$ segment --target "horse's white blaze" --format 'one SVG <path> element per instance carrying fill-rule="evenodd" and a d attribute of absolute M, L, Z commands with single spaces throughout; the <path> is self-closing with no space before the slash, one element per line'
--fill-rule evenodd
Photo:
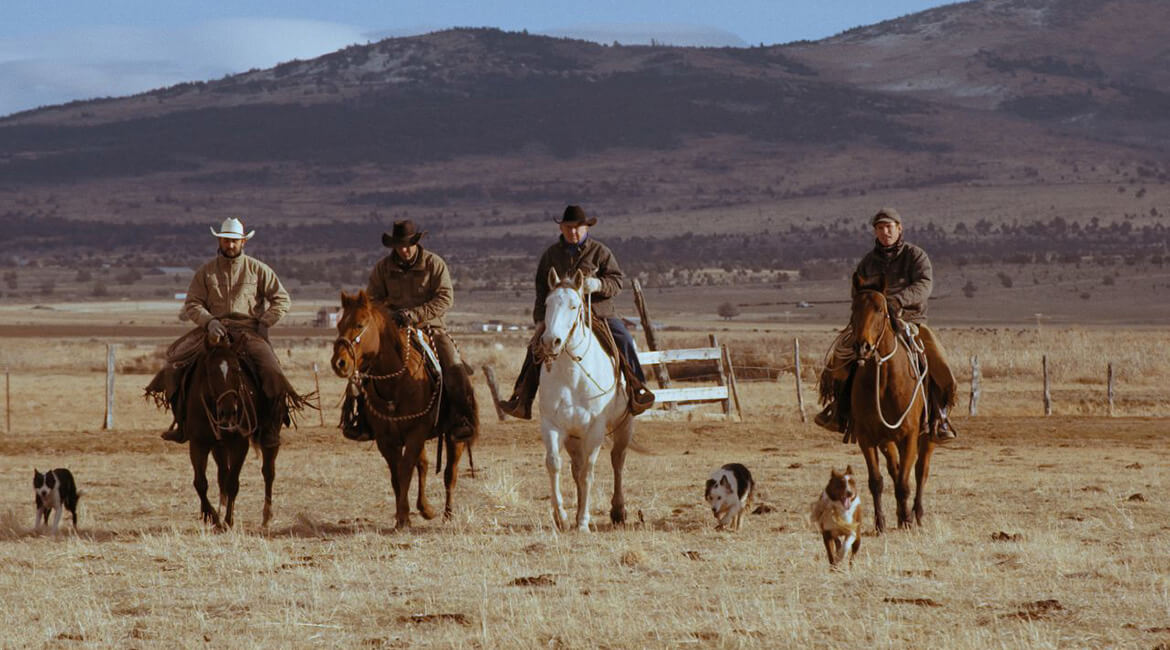
<path fill-rule="evenodd" d="M 226 382 L 228 377 L 229 367 L 227 361 L 223 359 L 220 363 L 219 367 L 223 376 Z"/>
<path fill-rule="evenodd" d="M 614 434 L 614 451 L 611 455 L 614 465 L 615 482 L 612 513 L 620 513 L 624 519 L 624 499 L 621 489 L 621 468 L 633 428 L 632 417 L 628 415 L 626 390 L 613 360 L 608 356 L 594 335 L 586 319 L 586 309 L 581 292 L 582 279 L 578 274 L 572 286 L 554 286 L 546 301 L 545 331 L 541 341 L 546 353 L 553 358 L 542 368 L 539 395 L 542 435 L 545 444 L 554 519 L 560 528 L 564 525 L 565 513 L 559 487 L 560 447 L 568 448 L 576 479 L 577 495 L 576 527 L 580 530 L 589 530 L 589 496 L 595 462 L 607 433 Z M 556 284 L 550 272 L 550 284 Z"/>

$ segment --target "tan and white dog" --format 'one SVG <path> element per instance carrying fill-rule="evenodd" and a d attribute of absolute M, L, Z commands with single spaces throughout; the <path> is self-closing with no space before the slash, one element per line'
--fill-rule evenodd
<path fill-rule="evenodd" d="M 728 527 L 735 531 L 740 528 L 742 516 L 749 509 L 754 491 L 754 483 L 750 472 L 744 465 L 737 463 L 729 463 L 715 471 L 706 482 L 705 497 L 717 522 L 716 530 Z"/>
<path fill-rule="evenodd" d="M 849 553 L 851 563 L 860 546 L 860 530 L 861 524 L 860 497 L 857 491 L 851 464 L 842 473 L 832 469 L 829 481 L 818 500 L 813 503 L 811 509 L 811 521 L 821 532 L 830 564 L 835 566 Z"/>

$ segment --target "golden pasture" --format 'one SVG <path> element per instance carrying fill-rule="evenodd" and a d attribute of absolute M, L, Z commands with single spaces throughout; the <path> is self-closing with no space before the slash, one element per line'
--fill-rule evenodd
<path fill-rule="evenodd" d="M 217 535 L 201 525 L 186 449 L 157 439 L 168 418 L 140 398 L 165 338 L 119 337 L 114 431 L 102 431 L 105 340 L 5 337 L 0 364 L 11 368 L 12 431 L 0 436 L 0 583 L 7 622 L 2 647 L 842 647 L 1048 647 L 1153 646 L 1170 642 L 1170 559 L 1163 549 L 1170 509 L 1164 502 L 1170 459 L 1165 443 L 1165 335 L 1153 330 L 943 330 L 962 384 L 958 441 L 937 451 L 927 494 L 927 524 L 874 537 L 869 496 L 864 494 L 867 531 L 852 569 L 830 572 L 819 536 L 805 520 L 832 467 L 863 466 L 857 449 L 798 419 L 790 365 L 792 336 L 801 337 L 806 409 L 812 415 L 814 366 L 833 334 L 827 329 L 763 332 L 719 332 L 739 366 L 780 369 L 779 378 L 739 383 L 745 420 L 728 423 L 715 408 L 678 422 L 638 419 L 635 436 L 653 455 L 630 454 L 625 467 L 630 525 L 616 530 L 607 521 L 611 472 L 604 452 L 596 472 L 593 533 L 559 533 L 552 527 L 538 422 L 497 421 L 477 370 L 483 425 L 474 478 L 463 468 L 452 521 L 413 519 L 411 530 L 394 532 L 389 472 L 372 444 L 343 441 L 334 426 L 343 383 L 327 373 L 329 336 L 275 339 L 295 385 L 312 389 L 312 362 L 319 363 L 326 427 L 312 411 L 286 437 L 277 464 L 274 522 L 261 531 L 262 481 L 254 455 L 244 469 L 235 530 Z M 759 485 L 762 508 L 739 533 L 715 531 L 701 492 L 710 470 L 733 460 L 749 465 Z M 34 535 L 31 468 L 70 467 L 83 491 L 80 533 Z M 490 362 L 510 389 L 523 337 L 461 336 L 464 355 L 477 367 Z M 978 417 L 966 417 L 967 357 L 979 353 L 985 382 Z M 1055 416 L 1042 418 L 1039 354 L 1049 353 Z M 1104 366 L 1116 364 L 1118 417 L 1105 417 Z M 705 333 L 669 333 L 671 347 L 701 345 Z M 432 475 L 427 487 L 431 502 L 442 503 L 442 482 Z M 893 519 L 893 489 L 887 476 L 884 507 Z"/>

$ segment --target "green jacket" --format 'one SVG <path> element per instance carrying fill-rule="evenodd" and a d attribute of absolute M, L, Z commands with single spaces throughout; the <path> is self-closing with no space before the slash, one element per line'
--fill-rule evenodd
<path fill-rule="evenodd" d="M 927 302 L 932 290 L 932 266 L 928 256 L 920 247 L 909 243 L 902 242 L 895 245 L 891 251 L 886 251 L 879 245 L 865 255 L 856 268 L 856 272 L 867 279 L 872 279 L 884 276 L 887 287 L 884 294 L 888 297 L 897 298 L 903 309 L 902 318 L 908 322 L 921 323 L 926 322 Z"/>
<path fill-rule="evenodd" d="M 372 300 L 382 302 L 391 310 L 405 309 L 409 312 L 415 324 L 421 326 L 445 328 L 444 314 L 454 305 L 453 287 L 447 265 L 441 257 L 420 247 L 413 263 L 404 269 L 399 263 L 399 259 L 395 253 L 383 257 L 372 270 L 367 287 L 367 293 Z"/>
<path fill-rule="evenodd" d="M 592 311 L 597 317 L 608 318 L 616 316 L 616 310 L 611 300 L 621 292 L 624 276 L 613 254 L 608 247 L 590 236 L 586 238 L 579 247 L 568 244 L 562 237 L 544 252 L 538 264 L 535 280 L 536 297 L 533 313 L 534 323 L 543 322 L 545 315 L 545 301 L 549 292 L 548 273 L 550 268 L 555 268 L 561 278 L 571 277 L 577 270 L 583 271 L 586 276 L 596 276 L 601 282 L 602 286 L 600 290 L 592 294 Z"/>
<path fill-rule="evenodd" d="M 183 311 L 187 318 L 202 328 L 212 319 L 233 321 L 255 329 L 260 323 L 270 328 L 287 313 L 291 303 L 289 295 L 272 269 L 260 261 L 241 253 L 238 257 L 231 259 L 218 255 L 197 270 L 189 285 Z"/>

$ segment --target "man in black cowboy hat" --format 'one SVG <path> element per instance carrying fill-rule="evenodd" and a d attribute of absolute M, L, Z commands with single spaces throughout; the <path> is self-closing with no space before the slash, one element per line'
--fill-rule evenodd
<path fill-rule="evenodd" d="M 580 269 L 586 276 L 584 290 L 591 296 L 593 315 L 607 323 L 617 346 L 630 397 L 629 408 L 635 415 L 653 406 L 655 396 L 644 386 L 645 378 L 639 362 L 633 338 L 618 315 L 611 299 L 618 295 L 622 288 L 623 275 L 613 254 L 605 245 L 588 235 L 589 228 L 596 224 L 597 219 L 588 217 L 582 208 L 576 205 L 569 205 L 558 222 L 561 234 L 558 241 L 548 248 L 539 260 L 535 283 L 536 292 L 533 316 L 539 336 L 545 316 L 545 302 L 549 290 L 547 277 L 550 268 L 555 268 L 560 277 L 569 277 Z M 539 385 L 540 369 L 529 348 L 511 398 L 498 404 L 505 413 L 523 419 L 531 419 L 531 407 Z"/>
<path fill-rule="evenodd" d="M 876 245 L 858 264 L 856 273 L 868 279 L 884 277 L 886 285 L 885 294 L 892 322 L 913 323 L 923 345 L 931 388 L 929 420 L 930 429 L 936 441 L 943 442 L 956 438 L 956 431 L 949 421 L 947 412 L 956 399 L 957 385 L 938 337 L 926 324 L 927 301 L 932 290 L 933 274 L 931 262 L 924 250 L 903 240 L 902 218 L 894 208 L 882 208 L 871 219 Z M 849 393 L 855 360 L 853 331 L 847 327 L 839 336 L 832 347 L 820 380 L 822 400 L 827 402 L 825 409 L 814 418 L 816 424 L 832 431 L 843 432 L 847 430 L 849 415 Z"/>
<path fill-rule="evenodd" d="M 467 368 L 462 361 L 455 345 L 445 328 L 444 316 L 454 303 L 453 287 L 447 264 L 440 256 L 423 248 L 419 242 L 426 232 L 417 230 L 413 220 L 403 220 L 394 222 L 391 232 L 382 234 L 382 245 L 393 250 L 376 264 L 370 275 L 366 291 L 372 301 L 386 304 L 398 326 L 412 326 L 426 331 L 432 342 L 443 372 L 444 397 L 452 410 L 450 434 L 456 441 L 466 441 L 475 437 L 477 422 L 474 393 Z M 346 403 L 343 407 L 343 434 L 348 438 L 361 441 L 372 439 L 371 433 L 364 429 L 347 393 Z"/>

